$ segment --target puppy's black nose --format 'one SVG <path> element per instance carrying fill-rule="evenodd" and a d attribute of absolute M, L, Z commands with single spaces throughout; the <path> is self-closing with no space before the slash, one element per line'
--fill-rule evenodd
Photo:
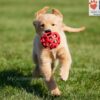
<path fill-rule="evenodd" d="M 49 29 L 44 31 L 47 33 L 52 31 Z"/>

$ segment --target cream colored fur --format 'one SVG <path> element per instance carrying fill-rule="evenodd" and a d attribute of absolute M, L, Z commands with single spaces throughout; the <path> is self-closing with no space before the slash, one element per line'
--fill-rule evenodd
<path fill-rule="evenodd" d="M 64 31 L 73 32 L 79 32 L 84 30 L 85 29 L 84 27 L 78 28 L 73 28 L 66 26 L 63 22 L 63 15 L 57 9 L 53 9 L 51 14 L 46 13 L 48 9 L 48 7 L 44 7 L 43 9 L 39 10 L 36 14 L 36 18 L 34 22 L 33 21 L 36 30 L 36 34 L 34 40 L 34 41 L 33 58 L 36 65 L 36 67 L 33 73 L 34 77 L 36 77 L 40 75 L 41 74 L 43 76 L 48 87 L 51 92 L 52 95 L 56 95 L 56 96 L 61 94 L 61 93 L 53 77 L 53 73 L 55 68 L 54 67 L 56 66 L 53 66 L 55 61 L 58 59 L 61 65 L 60 70 L 60 76 L 62 80 L 66 81 L 68 79 L 70 67 L 72 62 L 70 52 L 68 46 L 66 37 Z M 56 48 L 51 50 L 47 48 L 42 47 L 41 42 L 40 44 L 40 39 L 41 35 L 43 35 L 45 30 L 47 30 L 50 29 L 51 31 L 58 32 L 60 36 L 61 40 L 61 41 L 60 45 Z"/>

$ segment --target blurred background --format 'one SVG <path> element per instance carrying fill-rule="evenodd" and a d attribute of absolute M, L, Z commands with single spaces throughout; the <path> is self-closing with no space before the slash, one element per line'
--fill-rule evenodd
<path fill-rule="evenodd" d="M 33 99 L 40 100 L 44 99 L 49 100 L 49 99 L 66 100 L 66 98 L 69 100 L 75 99 L 73 100 L 99 100 L 100 98 L 100 17 L 89 17 L 88 10 L 88 1 L 86 0 L 0 0 L 0 100 L 29 100 Z M 49 6 L 52 8 L 56 8 L 60 10 L 64 16 L 64 22 L 65 24 L 74 27 L 86 26 L 86 30 L 84 32 L 76 33 L 66 33 L 67 38 L 73 61 L 72 68 L 70 74 L 69 80 L 66 82 L 61 81 L 57 72 L 55 74 L 57 78 L 57 82 L 62 92 L 63 92 L 61 97 L 57 98 L 50 96 L 47 89 L 45 85 L 41 79 L 37 80 L 32 80 L 32 71 L 34 67 L 34 64 L 32 60 L 32 56 L 33 40 L 35 33 L 34 27 L 33 27 L 32 23 L 34 19 L 34 13 L 45 6 Z"/>

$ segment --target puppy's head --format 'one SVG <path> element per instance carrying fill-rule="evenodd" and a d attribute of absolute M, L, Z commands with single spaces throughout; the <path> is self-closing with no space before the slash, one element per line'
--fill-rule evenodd
<path fill-rule="evenodd" d="M 33 23 L 35 27 L 37 34 L 41 35 L 40 36 L 45 33 L 48 32 L 56 32 L 60 33 L 62 31 L 62 27 L 63 15 L 60 13 L 61 12 L 56 9 L 52 9 L 52 13 L 46 13 L 48 9 L 48 7 L 44 7 L 43 9 L 39 10 L 36 14 L 36 18 L 34 22 Z"/>

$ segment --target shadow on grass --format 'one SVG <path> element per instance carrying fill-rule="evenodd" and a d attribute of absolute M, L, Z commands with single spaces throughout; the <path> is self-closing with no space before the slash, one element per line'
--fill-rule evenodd
<path fill-rule="evenodd" d="M 32 79 L 32 75 L 31 74 L 29 75 L 25 75 L 17 70 L 12 70 L 14 69 L 10 70 L 7 70 L 0 72 L 0 87 L 2 88 L 6 86 L 10 86 L 20 88 L 26 89 L 25 90 L 30 93 L 34 93 L 34 94 L 39 96 L 42 97 L 46 96 L 47 94 L 43 92 L 44 90 L 44 88 L 40 82 L 41 81 L 36 81 L 36 78 L 35 80 Z M 33 83 L 31 83 L 32 81 L 33 80 Z"/>
<path fill-rule="evenodd" d="M 56 97 L 49 95 L 45 87 L 42 83 L 43 81 L 38 80 L 40 81 L 37 80 L 39 79 L 34 79 L 33 81 L 32 74 L 25 75 L 21 72 L 18 71 L 20 70 L 11 69 L 13 70 L 7 70 L 0 72 L 0 80 L 1 78 L 0 83 L 0 88 L 2 88 L 6 86 L 10 86 L 22 89 L 22 88 L 29 93 L 34 93 L 34 95 L 41 97 L 44 99 L 49 100 L 61 100 L 63 98 L 67 98 L 63 96 L 57 97 Z"/>

